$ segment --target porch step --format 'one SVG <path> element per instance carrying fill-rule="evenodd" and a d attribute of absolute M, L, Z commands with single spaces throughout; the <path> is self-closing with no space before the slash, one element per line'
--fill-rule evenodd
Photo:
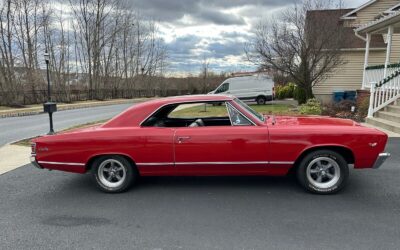
<path fill-rule="evenodd" d="M 376 117 L 379 118 L 398 123 L 400 123 L 400 112 L 395 113 L 395 112 L 378 111 L 376 114 Z"/>
<path fill-rule="evenodd" d="M 391 121 L 385 119 L 374 117 L 372 118 L 367 118 L 366 120 L 368 124 L 372 124 L 373 125 L 396 133 L 400 133 L 400 123 Z"/>
<path fill-rule="evenodd" d="M 387 112 L 391 112 L 399 114 L 400 112 L 400 105 L 389 105 L 385 108 Z"/>

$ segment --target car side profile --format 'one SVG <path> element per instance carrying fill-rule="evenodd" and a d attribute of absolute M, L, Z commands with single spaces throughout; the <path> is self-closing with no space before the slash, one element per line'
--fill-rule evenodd
<path fill-rule="evenodd" d="M 101 125 L 39 137 L 32 141 L 31 161 L 37 168 L 80 173 L 91 173 L 97 185 L 102 191 L 114 193 L 125 191 L 141 176 L 217 176 L 254 175 L 281 176 L 291 173 L 296 174 L 299 183 L 307 190 L 313 193 L 328 194 L 335 193 L 344 187 L 348 179 L 350 166 L 356 169 L 379 168 L 390 154 L 384 152 L 388 138 L 386 134 L 376 129 L 364 127 L 354 121 L 320 116 L 265 116 L 258 113 L 237 98 L 225 95 L 193 95 L 158 99 L 135 105 L 107 122 Z M 215 103 L 224 103 L 218 107 L 219 113 L 207 116 L 207 111 L 196 117 L 186 111 L 194 108 L 205 109 Z"/>

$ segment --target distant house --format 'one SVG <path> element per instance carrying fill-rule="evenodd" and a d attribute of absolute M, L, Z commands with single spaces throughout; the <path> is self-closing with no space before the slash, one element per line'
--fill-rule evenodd
<path fill-rule="evenodd" d="M 318 10 L 320 18 L 333 14 L 337 16 L 336 23 L 341 26 L 348 39 L 341 50 L 343 60 L 347 63 L 337 68 L 326 80 L 316 83 L 313 89 L 315 96 L 324 102 L 328 102 L 332 100 L 332 95 L 334 91 L 358 90 L 364 90 L 371 93 L 370 108 L 368 116 L 368 122 L 396 132 L 400 133 L 400 106 L 395 105 L 400 96 L 400 0 L 371 0 L 356 9 Z"/>

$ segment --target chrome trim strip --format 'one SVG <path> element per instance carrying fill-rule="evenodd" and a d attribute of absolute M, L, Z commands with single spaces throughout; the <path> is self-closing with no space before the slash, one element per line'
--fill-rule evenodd
<path fill-rule="evenodd" d="M 174 165 L 238 165 L 251 164 L 260 165 L 266 164 L 270 163 L 267 161 L 250 161 L 246 162 L 244 161 L 242 162 L 178 162 Z"/>
<path fill-rule="evenodd" d="M 85 166 L 85 163 L 78 163 L 62 162 L 56 162 L 42 161 L 38 161 L 38 163 L 43 164 L 58 165 L 70 165 L 81 166 Z"/>
<path fill-rule="evenodd" d="M 386 159 L 390 157 L 390 153 L 380 153 L 377 158 L 373 166 L 373 169 L 378 169 L 386 160 Z"/>
<path fill-rule="evenodd" d="M 167 166 L 176 165 L 243 165 L 247 164 L 262 165 L 272 164 L 277 165 L 290 165 L 294 164 L 294 162 L 288 161 L 270 161 L 272 162 L 266 161 L 238 161 L 236 162 L 176 162 L 175 164 L 172 162 L 151 163 L 137 163 L 138 166 L 162 166 L 169 165 Z"/>
<path fill-rule="evenodd" d="M 255 126 L 259 126 L 257 124 L 244 114 L 230 103 L 228 102 L 225 103 L 228 105 L 239 113 L 247 120 Z M 230 115 L 229 109 L 228 111 L 228 115 L 231 121 L 231 126 L 247 126 L 245 125 L 233 125 Z"/>
<path fill-rule="evenodd" d="M 161 162 L 159 163 L 138 163 L 135 165 L 142 166 L 157 166 L 170 165 L 174 165 L 174 163 L 170 162 Z"/>
<path fill-rule="evenodd" d="M 232 127 L 233 125 L 233 124 L 229 111 L 228 102 L 225 102 L 225 108 L 228 114 L 229 120 Z"/>
<path fill-rule="evenodd" d="M 210 103 L 215 102 L 227 102 L 233 100 L 233 97 L 229 98 L 221 98 L 221 100 L 202 100 L 204 99 L 189 101 L 179 101 L 167 103 L 160 106 L 154 111 L 147 116 L 147 117 L 140 122 L 139 127 L 142 127 L 142 124 L 146 121 L 157 112 L 166 106 L 177 104 L 181 105 L 182 104 L 202 103 L 206 103 L 206 102 Z"/>
<path fill-rule="evenodd" d="M 281 165 L 279 164 L 284 165 L 290 165 L 295 163 L 291 161 L 272 161 L 270 162 L 268 163 L 270 164 L 272 164 Z"/>
<path fill-rule="evenodd" d="M 242 102 L 248 106 L 246 103 L 239 98 L 235 97 L 237 98 L 234 98 L 231 102 L 235 103 L 237 105 L 241 108 L 245 110 L 246 114 L 247 113 L 254 119 L 258 122 L 264 123 L 265 121 L 266 120 L 261 120 L 253 114 L 250 112 L 239 103 L 235 101 L 237 99 Z M 263 115 L 262 113 L 261 115 Z"/>

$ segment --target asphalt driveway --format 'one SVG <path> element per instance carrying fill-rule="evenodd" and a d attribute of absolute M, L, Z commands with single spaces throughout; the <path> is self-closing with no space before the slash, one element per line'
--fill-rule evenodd
<path fill-rule="evenodd" d="M 388 150 L 393 156 L 378 170 L 352 170 L 348 187 L 337 195 L 325 196 L 307 194 L 290 178 L 248 177 L 172 177 L 160 177 L 142 178 L 137 186 L 128 192 L 116 195 L 105 194 L 97 191 L 89 176 L 39 170 L 29 165 L 0 176 L 0 249 L 211 249 L 400 249 L 400 139 L 390 139 Z"/>

